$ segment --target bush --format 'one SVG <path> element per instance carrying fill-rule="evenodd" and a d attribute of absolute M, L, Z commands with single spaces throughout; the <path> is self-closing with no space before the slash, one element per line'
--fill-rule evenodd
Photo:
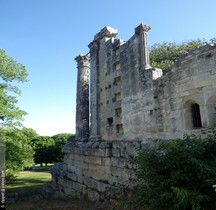
<path fill-rule="evenodd" d="M 187 209 L 197 210 L 201 209 L 206 210 L 211 210 L 216 209 L 216 194 L 212 186 L 216 183 L 216 131 L 212 129 L 205 129 L 200 135 L 185 135 L 183 139 L 178 139 L 169 141 L 159 140 L 157 146 L 139 151 L 137 156 L 132 158 L 131 161 L 135 167 L 135 173 L 137 180 L 141 183 L 137 187 L 136 192 L 140 203 L 149 205 L 149 209 L 158 210 L 156 209 L 177 210 L 189 210 Z"/>

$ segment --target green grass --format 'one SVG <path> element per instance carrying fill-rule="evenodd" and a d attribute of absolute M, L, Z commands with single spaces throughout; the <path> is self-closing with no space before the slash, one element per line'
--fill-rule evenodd
<path fill-rule="evenodd" d="M 6 186 L 6 194 L 13 193 L 18 193 L 20 199 L 23 200 L 28 199 L 28 197 L 33 195 L 36 194 L 40 194 L 43 187 L 48 184 L 51 180 L 50 167 L 36 167 L 35 170 L 29 171 L 25 171 L 21 172 L 17 175 L 16 180 L 13 184 L 10 184 Z"/>
<path fill-rule="evenodd" d="M 14 193 L 18 193 L 18 200 L 14 203 L 6 203 L 7 210 L 45 210 L 49 209 L 62 210 L 95 210 L 94 205 L 86 200 L 86 198 L 84 202 L 80 200 L 75 199 L 53 199 L 46 199 L 42 197 L 42 188 L 48 184 L 51 180 L 50 167 L 51 166 L 45 167 L 34 166 L 33 170 L 20 172 L 18 174 L 15 182 L 6 186 L 6 194 Z M 36 195 L 39 199 L 35 200 L 32 198 Z"/>

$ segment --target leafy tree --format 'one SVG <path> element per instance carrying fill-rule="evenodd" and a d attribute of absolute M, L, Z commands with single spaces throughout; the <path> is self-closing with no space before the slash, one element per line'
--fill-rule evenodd
<path fill-rule="evenodd" d="M 161 68 L 164 72 L 171 70 L 174 64 L 174 62 L 176 59 L 176 58 L 180 57 L 197 48 L 203 45 L 206 42 L 199 39 L 196 40 L 193 40 L 188 42 L 184 42 L 179 44 L 169 42 L 165 42 L 161 44 L 154 44 L 150 49 L 150 56 L 151 66 Z M 214 39 L 213 39 L 209 41 L 214 43 Z"/>
<path fill-rule="evenodd" d="M 35 130 L 31 128 L 29 128 L 23 127 L 21 131 L 28 137 L 30 141 L 35 138 L 39 136 Z"/>
<path fill-rule="evenodd" d="M 136 177 L 140 184 L 135 190 L 140 202 L 149 206 L 149 209 L 158 210 L 162 209 L 173 210 L 185 210 L 189 209 L 198 210 L 202 209 L 205 210 L 209 210 L 216 209 L 216 194 L 212 186 L 216 183 L 216 130 L 210 129 L 205 129 L 203 133 L 198 135 L 185 135 L 183 139 L 178 139 L 164 142 L 164 140 L 160 140 L 157 146 L 139 151 L 137 156 L 132 158 L 132 163 L 134 164 Z"/>
<path fill-rule="evenodd" d="M 19 121 L 23 119 L 23 116 L 27 113 L 21 110 L 16 106 L 17 100 L 15 96 L 20 94 L 20 90 L 12 83 L 17 82 L 25 82 L 28 74 L 24 66 L 21 64 L 15 61 L 13 58 L 9 57 L 3 49 L 0 49 L 0 123 L 1 127 L 13 126 L 14 125 L 20 125 Z"/>
<path fill-rule="evenodd" d="M 25 167 L 31 165 L 33 152 L 31 148 L 27 142 L 27 137 L 19 130 L 15 129 L 5 129 L 11 127 L 15 127 L 21 125 L 20 121 L 21 121 L 26 113 L 17 107 L 17 96 L 20 95 L 20 91 L 16 85 L 18 82 L 27 82 L 27 72 L 24 66 L 16 61 L 12 58 L 6 54 L 6 52 L 2 49 L 0 49 L 0 136 L 1 152 L 4 152 L 6 146 L 6 179 L 13 177 L 17 171 L 21 170 Z M 5 169 L 5 164 L 1 163 L 1 169 Z M 0 157 L 5 159 L 5 156 Z"/>
<path fill-rule="evenodd" d="M 48 163 L 53 163 L 55 160 L 56 155 L 55 148 L 55 142 L 52 137 L 46 136 L 39 136 L 31 140 L 31 144 L 35 152 L 34 156 L 34 160 L 36 164 L 39 163 L 42 167 L 44 162 L 47 166 Z"/>
<path fill-rule="evenodd" d="M 62 134 L 58 134 L 54 136 L 51 137 L 54 139 L 56 146 L 55 144 L 56 154 L 55 152 L 56 156 L 56 157 L 55 161 L 58 162 L 63 161 L 63 156 L 62 149 L 64 145 L 68 142 L 76 141 L 75 140 L 75 136 L 74 134 L 64 133 Z"/>
<path fill-rule="evenodd" d="M 29 138 L 20 130 L 14 128 L 12 129 L 7 129 L 4 130 L 5 134 L 6 148 L 6 177 L 7 181 L 11 181 L 15 178 L 16 173 L 24 169 L 24 168 L 31 167 L 34 162 L 33 159 L 34 152 L 30 144 Z"/>

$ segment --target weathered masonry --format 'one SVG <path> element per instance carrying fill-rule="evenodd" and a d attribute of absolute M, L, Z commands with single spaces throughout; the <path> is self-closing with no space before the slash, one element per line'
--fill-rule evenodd
<path fill-rule="evenodd" d="M 134 146 L 142 148 L 152 144 L 152 140 L 156 138 L 170 139 L 182 136 L 184 132 L 194 132 L 200 128 L 206 123 L 210 126 L 216 126 L 216 45 L 206 45 L 195 50 L 184 57 L 177 60 L 172 70 L 164 75 L 160 69 L 152 68 L 149 61 L 148 44 L 148 36 L 149 26 L 142 24 L 137 27 L 133 36 L 127 42 L 117 38 L 117 30 L 109 27 L 103 28 L 89 45 L 90 52 L 85 55 L 79 55 L 76 59 L 78 66 L 77 93 L 76 130 L 77 142 L 66 144 L 63 150 L 65 157 L 64 162 L 56 165 L 52 171 L 53 178 L 52 185 L 57 195 L 74 195 L 79 196 L 87 194 L 90 199 L 95 200 L 99 199 L 103 194 L 110 195 L 117 189 L 118 183 L 133 186 L 133 174 L 127 156 L 135 154 Z"/>

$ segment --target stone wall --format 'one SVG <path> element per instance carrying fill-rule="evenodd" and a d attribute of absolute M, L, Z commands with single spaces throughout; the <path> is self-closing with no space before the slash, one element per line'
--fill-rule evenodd
<path fill-rule="evenodd" d="M 63 150 L 64 154 L 64 162 L 56 164 L 52 169 L 52 187 L 56 190 L 55 195 L 58 196 L 65 196 L 65 195 L 81 197 L 88 194 L 89 199 L 93 201 L 106 197 L 115 197 L 120 185 L 127 185 L 132 188 L 135 184 L 132 166 L 128 161 L 130 156 L 134 156 L 137 150 L 135 149 L 150 146 L 150 142 L 138 141 L 131 142 L 121 141 L 114 141 L 110 142 L 106 141 L 92 141 L 88 142 L 73 142 L 66 144 Z"/>

